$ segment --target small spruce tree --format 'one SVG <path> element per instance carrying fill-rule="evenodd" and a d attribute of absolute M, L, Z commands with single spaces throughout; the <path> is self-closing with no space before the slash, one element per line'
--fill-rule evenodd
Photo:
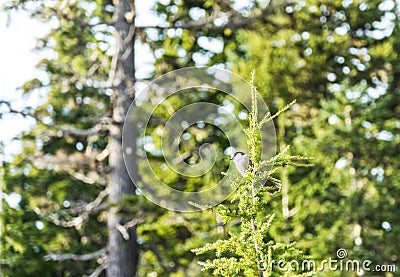
<path fill-rule="evenodd" d="M 229 276 L 305 276 L 311 273 L 301 269 L 302 261 L 308 258 L 303 252 L 295 247 L 295 243 L 277 243 L 269 236 L 269 230 L 275 215 L 268 212 L 268 202 L 274 200 L 269 196 L 274 193 L 275 187 L 259 184 L 267 184 L 278 183 L 280 181 L 270 176 L 281 168 L 289 165 L 300 166 L 311 166 L 307 157 L 288 155 L 289 147 L 269 160 L 261 162 L 261 144 L 260 131 L 262 126 L 273 119 L 293 105 L 295 100 L 274 115 L 268 114 L 259 121 L 256 96 L 257 92 L 254 82 L 254 70 L 251 79 L 252 107 L 249 118 L 249 126 L 245 130 L 248 142 L 251 161 L 251 165 L 245 178 L 237 176 L 227 175 L 235 189 L 230 199 L 231 204 L 220 204 L 212 209 L 222 220 L 224 224 L 239 221 L 237 232 L 230 230 L 227 239 L 221 239 L 197 249 L 191 250 L 198 255 L 211 251 L 215 251 L 215 257 L 199 263 L 203 266 L 202 270 L 213 270 L 213 275 Z M 265 183 L 266 179 L 273 181 Z M 277 264 L 280 260 L 285 262 Z"/>

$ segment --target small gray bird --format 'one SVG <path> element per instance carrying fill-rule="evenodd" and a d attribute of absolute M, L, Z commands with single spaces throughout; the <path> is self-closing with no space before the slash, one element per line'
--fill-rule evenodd
<path fill-rule="evenodd" d="M 237 169 L 242 176 L 245 176 L 246 174 L 247 169 L 252 165 L 250 157 L 246 154 L 243 152 L 239 151 L 232 154 L 230 160 L 232 160 L 234 163 Z M 280 191 L 281 189 L 281 185 L 270 180 L 267 180 L 264 185 L 270 187 L 274 187 L 274 190 L 270 191 L 269 190 L 269 194 L 274 194 Z"/>

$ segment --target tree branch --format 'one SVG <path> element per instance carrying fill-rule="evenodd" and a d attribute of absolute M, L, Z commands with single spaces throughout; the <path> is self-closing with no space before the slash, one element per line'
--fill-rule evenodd
<path fill-rule="evenodd" d="M 106 196 L 107 197 L 109 193 L 108 189 L 105 189 L 99 193 L 95 200 L 83 206 L 81 206 L 70 209 L 74 213 L 90 212 L 94 210 L 97 206 L 98 208 Z"/>
<path fill-rule="evenodd" d="M 143 223 L 145 221 L 143 217 L 139 217 L 141 218 L 135 218 L 126 223 L 123 227 L 127 230 L 138 225 L 139 224 Z"/>
<path fill-rule="evenodd" d="M 168 266 L 164 263 L 162 255 L 159 249 L 154 245 L 139 245 L 140 248 L 146 251 L 151 251 L 156 257 L 158 261 L 158 263 L 163 269 L 165 273 L 171 273 L 174 271 L 174 267 Z"/>
<path fill-rule="evenodd" d="M 95 184 L 99 179 L 99 175 L 95 173 L 94 173 L 88 176 L 80 172 L 68 172 L 71 176 L 77 180 L 81 181 L 87 184 Z"/>
<path fill-rule="evenodd" d="M 129 240 L 130 238 L 128 231 L 130 228 L 134 227 L 139 224 L 144 222 L 145 221 L 143 217 L 138 217 L 140 218 L 135 218 L 131 220 L 125 224 L 124 225 L 118 224 L 115 225 L 115 228 L 120 232 L 122 236 L 125 240 Z"/>
<path fill-rule="evenodd" d="M 93 253 L 78 255 L 71 253 L 60 254 L 50 253 L 43 258 L 47 261 L 51 260 L 54 261 L 75 260 L 78 261 L 84 261 L 96 259 L 106 254 L 106 248 L 103 248 Z"/>
<path fill-rule="evenodd" d="M 44 215 L 44 217 L 51 221 L 54 225 L 65 227 L 75 227 L 81 225 L 86 218 L 91 214 L 102 210 L 106 210 L 108 207 L 107 203 L 100 205 L 104 199 L 109 193 L 107 189 L 99 193 L 99 194 L 95 200 L 83 206 L 74 208 L 66 211 L 69 213 L 82 213 L 78 216 L 77 216 L 70 220 L 59 219 L 59 214 L 54 213 L 48 215 Z"/>
<path fill-rule="evenodd" d="M 141 29 L 152 28 L 163 30 L 168 29 L 174 29 L 178 28 L 183 29 L 197 30 L 205 28 L 209 30 L 218 30 L 228 28 L 235 30 L 239 28 L 247 25 L 256 20 L 262 19 L 271 14 L 279 8 L 285 7 L 296 2 L 296 0 L 287 0 L 275 5 L 271 3 L 260 13 L 252 16 L 246 17 L 240 15 L 235 18 L 233 17 L 239 13 L 233 11 L 221 13 L 217 13 L 207 18 L 193 22 L 186 22 L 178 21 L 173 24 L 166 26 L 136 26 L 137 29 Z M 228 19 L 228 23 L 225 25 L 218 26 L 211 24 L 214 20 L 222 17 L 226 17 Z"/>
<path fill-rule="evenodd" d="M 54 130 L 62 132 L 62 135 L 85 136 L 90 136 L 99 133 L 99 132 L 108 130 L 108 128 L 106 128 L 105 124 L 101 123 L 98 124 L 88 129 L 79 129 L 68 126 L 59 126 L 51 124 L 44 122 L 44 120 L 35 114 L 34 113 L 30 113 L 27 109 L 21 110 L 23 111 L 13 109 L 10 102 L 2 100 L 0 100 L 0 104 L 4 104 L 8 107 L 9 111 L 9 113 L 19 114 L 25 117 L 30 117 L 34 119 L 38 122 L 47 127 L 54 129 Z"/>
<path fill-rule="evenodd" d="M 85 212 L 80 215 L 76 217 L 75 217 L 71 220 L 65 220 L 61 219 L 61 220 L 54 214 L 47 216 L 47 219 L 53 223 L 54 224 L 58 226 L 69 228 L 74 227 L 80 226 L 84 221 L 91 213 L 92 212 Z M 103 205 L 98 207 L 102 209 L 94 209 L 97 211 L 102 210 L 106 210 L 108 206 L 107 205 Z M 93 212 L 95 211 L 93 210 L 92 210 Z"/>
<path fill-rule="evenodd" d="M 106 269 L 108 265 L 107 262 L 107 261 L 99 265 L 99 267 L 97 267 L 95 271 L 90 275 L 87 277 L 98 277 L 101 273 L 102 271 Z"/>

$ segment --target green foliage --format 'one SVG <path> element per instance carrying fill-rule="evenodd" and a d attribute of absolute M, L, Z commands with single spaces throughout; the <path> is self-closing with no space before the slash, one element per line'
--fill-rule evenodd
<path fill-rule="evenodd" d="M 200 272 L 196 256 L 188 250 L 208 244 L 209 250 L 226 249 L 215 254 L 207 250 L 201 257 L 209 260 L 210 268 L 222 275 L 235 276 L 237 268 L 242 268 L 241 274 L 257 274 L 255 262 L 261 257 L 290 259 L 303 256 L 295 249 L 300 248 L 318 260 L 334 257 L 338 248 L 346 248 L 351 259 L 370 259 L 376 264 L 398 264 L 398 258 L 400 178 L 399 102 L 400 58 L 398 3 L 389 1 L 335 1 L 327 0 L 289 1 L 256 20 L 249 20 L 253 14 L 261 15 L 263 2 L 275 4 L 280 1 L 252 1 L 249 7 L 234 9 L 232 1 L 159 1 L 154 10 L 164 21 L 162 27 L 136 27 L 137 41 L 149 46 L 155 58 L 153 71 L 146 79 L 183 66 L 223 64 L 247 78 L 254 67 L 261 77 L 255 80 L 273 115 L 285 109 L 278 117 L 268 115 L 253 122 L 249 130 L 256 130 L 264 120 L 275 120 L 280 153 L 270 161 L 259 160 L 258 136 L 248 133 L 253 148 L 250 153 L 255 166 L 273 181 L 282 180 L 282 192 L 271 197 L 264 186 L 256 191 L 256 207 L 250 198 L 253 181 L 251 173 L 246 180 L 235 176 L 229 176 L 235 186 L 237 199 L 219 206 L 216 214 L 185 215 L 159 209 L 136 194 L 127 198 L 121 211 L 141 219 L 136 227 L 141 254 L 138 275 L 156 274 L 160 276 L 205 276 L 208 272 Z M 2 229 L 1 251 L 2 275 L 7 276 L 61 276 L 90 275 L 102 260 L 53 262 L 44 259 L 49 252 L 84 254 L 96 251 L 107 244 L 107 205 L 84 219 L 79 225 L 65 228 L 54 223 L 74 221 L 78 210 L 95 199 L 104 190 L 109 169 L 107 158 L 108 132 L 103 131 L 89 137 L 69 135 L 39 123 L 33 130 L 21 136 L 22 153 L 1 167 L 1 179 L 4 195 L 18 194 L 22 197 L 18 207 L 11 207 L 5 201 L 1 215 Z M 52 53 L 38 63 L 38 68 L 47 74 L 46 78 L 34 78 L 21 86 L 25 93 L 39 93 L 48 95 L 47 101 L 36 109 L 28 106 L 25 110 L 53 125 L 86 129 L 100 124 L 109 125 L 113 102 L 108 82 L 111 65 L 114 3 L 110 0 L 54 1 L 55 2 L 20 0 L 3 3 L 6 9 L 24 8 L 34 17 L 45 22 L 57 22 L 57 26 L 37 42 L 37 49 Z M 159 177 L 167 181 L 170 186 L 188 191 L 201 189 L 213 184 L 227 165 L 221 158 L 215 172 L 203 178 L 183 179 L 162 167 L 164 162 L 156 152 L 148 151 L 148 155 Z M 180 150 L 188 155 L 185 162 L 197 162 L 196 145 L 212 141 L 218 149 L 226 149 L 228 143 L 218 130 L 207 125 L 203 128 L 189 127 L 190 138 Z M 227 99 L 219 93 L 203 95 L 199 93 L 169 99 L 173 110 L 197 100 L 219 103 Z M 229 18 L 227 25 L 200 24 L 214 16 L 219 10 Z M 152 137 L 156 150 L 160 143 L 158 122 L 151 122 L 147 135 Z M 156 114 L 167 119 L 171 111 L 162 105 Z M 315 168 L 302 167 L 309 163 L 301 155 L 314 157 Z M 257 258 L 246 264 L 236 251 Z M 319 276 L 342 276 L 343 272 L 320 272 Z M 222 47 L 214 48 L 204 41 L 218 41 Z M 263 251 L 252 251 L 255 238 Z M 252 217 L 257 228 L 254 234 L 250 230 Z M 179 24 L 189 24 L 190 28 L 179 28 Z M 284 107 L 296 98 L 295 104 Z M 357 273 L 346 272 L 347 277 Z M 273 271 L 276 276 L 284 273 Z"/>
<path fill-rule="evenodd" d="M 107 243 L 106 213 L 104 204 L 93 212 L 83 212 L 87 204 L 92 202 L 105 187 L 105 170 L 107 166 L 107 160 L 96 160 L 96 156 L 105 150 L 108 138 L 106 132 L 100 132 L 92 136 L 74 136 L 39 123 L 30 131 L 21 135 L 22 152 L 10 162 L 5 163 L 2 189 L 6 195 L 17 194 L 22 198 L 17 207 L 10 207 L 7 201 L 3 201 L 1 250 L 2 256 L 2 275 L 7 276 L 65 276 L 90 275 L 98 265 L 98 260 L 80 261 L 71 260 L 53 261 L 46 258 L 49 253 L 61 254 L 72 253 L 77 255 L 92 253 L 104 247 Z M 39 93 L 47 96 L 46 101 L 35 109 L 28 106 L 24 109 L 51 126 L 59 126 L 84 130 L 99 124 L 110 112 L 109 96 L 105 86 L 111 57 L 104 41 L 112 36 L 109 28 L 103 29 L 87 24 L 94 16 L 95 11 L 87 8 L 94 1 L 80 1 L 74 4 L 65 2 L 64 10 L 58 9 L 62 1 L 56 1 L 50 5 L 44 1 L 38 1 L 33 5 L 27 1 L 11 1 L 3 4 L 10 8 L 25 9 L 46 23 L 50 21 L 57 23 L 57 28 L 51 29 L 47 35 L 37 41 L 37 51 L 45 51 L 49 54 L 39 62 L 38 67 L 46 73 L 47 77 L 35 78 L 25 83 L 22 87 L 24 93 Z M 110 13 L 104 12 L 97 15 L 99 21 L 110 20 Z"/>
<path fill-rule="evenodd" d="M 270 175 L 278 169 L 299 160 L 304 161 L 304 166 L 310 166 L 308 158 L 285 156 L 283 152 L 267 161 L 260 161 L 262 145 L 261 144 L 260 133 L 262 125 L 271 120 L 290 107 L 290 104 L 273 116 L 269 114 L 262 119 L 258 119 L 258 109 L 256 97 L 257 90 L 254 86 L 254 70 L 252 76 L 252 108 L 249 118 L 249 126 L 244 130 L 247 136 L 252 164 L 245 178 L 237 177 L 228 175 L 235 190 L 230 199 L 231 204 L 227 206 L 222 203 L 215 208 L 223 223 L 228 224 L 235 220 L 239 226 L 235 226 L 234 231 L 230 231 L 227 239 L 221 239 L 193 250 L 196 254 L 203 254 L 210 251 L 215 251 L 215 257 L 204 262 L 200 262 L 204 270 L 212 270 L 214 275 L 229 276 L 282 276 L 286 270 L 290 271 L 288 267 L 284 268 L 273 267 L 272 261 L 286 261 L 301 260 L 306 258 L 302 252 L 294 246 L 294 243 L 275 243 L 270 234 L 270 229 L 275 215 L 270 212 L 269 202 L 278 199 L 270 196 L 273 188 L 265 184 L 266 179 L 274 179 Z M 307 274 L 307 272 L 290 272 L 291 276 Z M 275 169 L 270 167 L 277 161 Z"/>
<path fill-rule="evenodd" d="M 230 60 L 233 70 L 244 77 L 254 68 L 263 75 L 256 82 L 261 94 L 272 103 L 271 110 L 276 112 L 294 97 L 298 103 L 275 120 L 280 150 L 291 144 L 291 151 L 314 158 L 315 167 L 298 169 L 286 168 L 278 172 L 283 184 L 282 201 L 271 202 L 271 209 L 276 215 L 276 220 L 285 223 L 272 225 L 271 234 L 278 239 L 285 241 L 298 241 L 298 246 L 318 260 L 334 258 L 337 249 L 346 248 L 350 259 L 370 259 L 376 264 L 398 264 L 398 242 L 393 238 L 399 235 L 399 218 L 396 198 L 400 197 L 398 152 L 399 100 L 399 43 L 395 38 L 399 33 L 398 3 L 385 7 L 382 1 L 309 1 L 304 5 L 296 3 L 272 16 L 271 23 L 237 34 L 241 45 L 231 52 Z M 323 276 L 356 276 L 355 272 L 330 272 L 317 274 Z M 382 23 L 383 18 L 391 18 L 386 25 Z"/>
<path fill-rule="evenodd" d="M 60 220 L 69 215 L 67 208 L 63 213 L 58 211 L 60 205 L 67 199 L 72 203 L 74 199 L 78 199 L 82 189 L 86 190 L 87 196 L 93 193 L 94 188 L 86 186 L 83 183 L 71 180 L 65 174 L 56 174 L 48 170 L 40 170 L 31 167 L 28 162 L 17 160 L 13 163 L 5 166 L 2 180 L 6 185 L 4 191 L 12 191 L 19 194 L 22 198 L 17 207 L 9 207 L 7 203 L 3 201 L 2 221 L 6 224 L 2 225 L 2 240 L 1 244 L 3 264 L 2 269 L 3 276 L 36 276 L 40 275 L 47 276 L 54 276 L 54 272 L 67 271 L 84 274 L 91 267 L 95 267 L 95 261 L 84 262 L 72 262 L 68 261 L 62 264 L 52 261 L 45 261 L 44 257 L 50 252 L 77 252 L 83 251 L 91 252 L 97 250 L 104 242 L 104 229 L 93 218 L 80 226 L 71 229 L 53 225 L 46 216 L 50 215 L 57 216 Z M 79 241 L 79 244 L 71 244 L 70 241 Z M 16 170 L 17 166 L 22 167 L 21 171 Z M 21 264 L 27 265 L 21 268 Z M 81 200 L 86 200 L 84 196 Z"/>

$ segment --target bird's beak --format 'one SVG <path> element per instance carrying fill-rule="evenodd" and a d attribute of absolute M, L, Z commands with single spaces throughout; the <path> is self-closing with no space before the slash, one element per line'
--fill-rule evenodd
<path fill-rule="evenodd" d="M 228 159 L 230 160 L 234 159 L 232 158 Z"/>

